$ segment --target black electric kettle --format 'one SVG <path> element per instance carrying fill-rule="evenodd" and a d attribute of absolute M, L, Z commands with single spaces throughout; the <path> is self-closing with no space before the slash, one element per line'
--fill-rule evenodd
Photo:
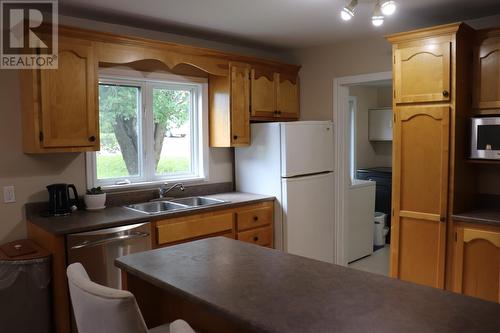
<path fill-rule="evenodd" d="M 56 216 L 67 215 L 71 213 L 73 209 L 73 206 L 76 206 L 78 201 L 78 194 L 76 188 L 73 184 L 54 184 L 46 186 L 49 193 L 49 205 L 48 214 L 52 216 Z M 74 197 L 73 199 L 70 199 L 70 189 L 72 190 Z"/>

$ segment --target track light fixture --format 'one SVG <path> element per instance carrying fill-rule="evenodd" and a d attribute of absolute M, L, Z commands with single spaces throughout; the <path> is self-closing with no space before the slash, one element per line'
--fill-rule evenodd
<path fill-rule="evenodd" d="M 341 18 L 345 21 L 349 21 L 354 15 L 354 10 L 358 3 L 358 0 L 351 0 L 349 4 L 343 7 L 343 8 L 341 11 Z"/>
<path fill-rule="evenodd" d="M 396 10 L 396 1 L 392 0 L 376 0 L 372 17 L 372 24 L 376 27 L 383 25 L 386 16 L 389 16 L 394 14 Z M 345 21 L 349 21 L 354 17 L 355 13 L 355 9 L 358 4 L 358 0 L 350 0 L 348 4 L 343 7 L 340 14 L 342 19 Z M 364 2 L 371 2 L 369 0 Z"/>
<path fill-rule="evenodd" d="M 396 9 L 396 2 L 392 0 L 385 0 L 387 1 L 382 1 L 381 6 L 381 11 L 383 15 L 388 16 L 389 16 L 395 13 Z"/>
<path fill-rule="evenodd" d="M 375 4 L 374 13 L 373 11 L 372 20 L 372 24 L 376 27 L 377 27 L 381 26 L 384 22 L 384 15 L 382 15 L 381 7 L 380 2 L 381 1 L 377 0 Z"/>

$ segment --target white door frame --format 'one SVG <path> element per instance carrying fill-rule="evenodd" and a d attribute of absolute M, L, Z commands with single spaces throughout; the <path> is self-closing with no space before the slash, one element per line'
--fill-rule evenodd
<path fill-rule="evenodd" d="M 349 151 L 347 146 L 349 142 L 348 131 L 348 116 L 349 86 L 377 81 L 388 80 L 392 80 L 392 71 L 384 72 L 352 76 L 340 77 L 333 79 L 333 116 L 335 139 L 334 149 L 335 163 L 335 263 L 340 265 L 347 266 L 347 261 L 346 244 L 347 234 L 346 213 L 348 205 L 348 200 L 347 191 L 350 184 L 349 165 Z"/>

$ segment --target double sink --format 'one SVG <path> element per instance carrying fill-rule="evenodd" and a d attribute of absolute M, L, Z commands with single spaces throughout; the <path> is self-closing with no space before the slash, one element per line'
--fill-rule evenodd
<path fill-rule="evenodd" d="M 154 201 L 124 206 L 127 208 L 132 210 L 150 215 L 154 215 L 161 214 L 169 212 L 194 209 L 209 206 L 227 203 L 227 201 L 222 200 L 213 198 L 209 198 L 200 196 L 193 197 L 189 197 L 168 200 Z"/>

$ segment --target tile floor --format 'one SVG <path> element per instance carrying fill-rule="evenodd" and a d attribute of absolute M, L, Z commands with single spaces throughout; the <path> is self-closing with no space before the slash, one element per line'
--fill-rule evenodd
<path fill-rule="evenodd" d="M 390 248 L 388 244 L 385 247 L 374 252 L 373 254 L 369 256 L 349 264 L 348 267 L 377 274 L 388 276 L 389 272 Z"/>

